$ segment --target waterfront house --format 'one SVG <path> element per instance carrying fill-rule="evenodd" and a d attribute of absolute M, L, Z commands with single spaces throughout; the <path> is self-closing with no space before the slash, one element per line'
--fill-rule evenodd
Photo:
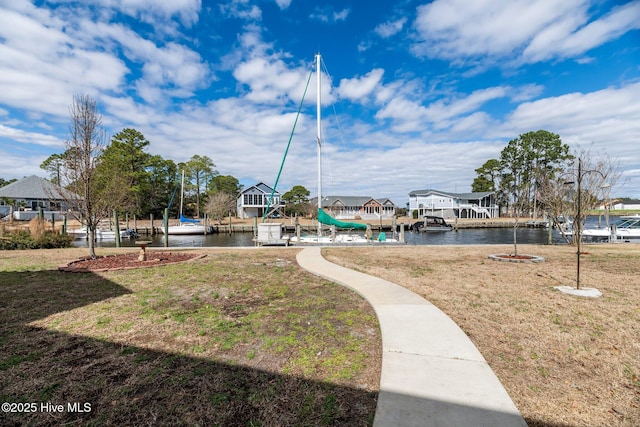
<path fill-rule="evenodd" d="M 67 205 L 66 200 L 71 200 L 80 196 L 70 196 L 65 199 L 58 192 L 56 186 L 46 179 L 31 175 L 0 188 L 0 217 L 5 217 L 12 212 L 14 219 L 21 220 L 30 220 L 35 217 L 39 212 L 41 208 L 44 212 L 46 218 L 50 218 L 51 214 L 55 215 L 57 219 L 62 217 L 71 207 Z"/>
<path fill-rule="evenodd" d="M 340 220 L 351 220 L 356 219 L 369 220 L 390 219 L 395 215 L 397 207 L 389 198 L 382 198 L 378 199 L 367 196 L 323 196 L 322 201 L 322 208 L 333 217 Z M 317 197 L 310 199 L 311 206 L 317 207 Z"/>
<path fill-rule="evenodd" d="M 245 189 L 240 193 L 237 199 L 237 214 L 239 218 L 244 219 L 250 218 L 263 217 L 266 209 L 269 208 L 269 216 L 278 215 L 282 215 L 281 209 L 283 208 L 281 201 L 281 194 L 277 191 L 274 192 L 272 187 L 261 182 Z M 273 194 L 273 199 L 269 205 L 269 202 L 272 192 Z"/>
<path fill-rule="evenodd" d="M 455 218 L 495 218 L 499 216 L 499 210 L 494 192 L 453 193 L 429 189 L 424 190 L 416 190 L 409 193 L 409 215 L 414 215 L 417 210 L 417 217 L 421 218 L 426 215 L 432 215 L 439 216 L 450 219 Z"/>
<path fill-rule="evenodd" d="M 626 199 L 623 201 L 615 201 L 610 204 L 612 210 L 640 210 L 640 200 L 636 199 Z M 607 205 L 603 205 L 602 209 L 603 208 Z"/>

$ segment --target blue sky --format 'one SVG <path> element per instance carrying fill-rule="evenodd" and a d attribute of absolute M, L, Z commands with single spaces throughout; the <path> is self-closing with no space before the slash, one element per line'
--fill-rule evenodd
<path fill-rule="evenodd" d="M 323 76 L 323 194 L 388 197 L 403 207 L 411 190 L 430 188 L 446 191 L 468 192 L 477 168 L 490 158 L 496 158 L 508 141 L 525 132 L 544 129 L 558 134 L 573 149 L 608 155 L 620 163 L 622 175 L 612 195 L 640 198 L 640 1 L 537 0 L 333 1 L 277 0 L 118 0 L 48 1 L 0 0 L 0 178 L 11 179 L 33 174 L 47 176 L 38 165 L 51 154 L 62 152 L 70 121 L 69 108 L 74 94 L 88 94 L 97 100 L 109 136 L 129 127 L 139 130 L 150 142 L 149 152 L 181 162 L 196 154 L 210 156 L 220 173 L 236 176 L 243 184 L 274 183 L 315 54 L 320 51 L 327 67 Z M 313 79 L 278 188 L 283 192 L 298 184 L 316 192 L 315 83 Z"/>

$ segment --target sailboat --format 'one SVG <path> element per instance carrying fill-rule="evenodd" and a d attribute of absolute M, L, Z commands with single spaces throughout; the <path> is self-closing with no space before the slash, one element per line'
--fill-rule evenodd
<path fill-rule="evenodd" d="M 369 225 L 358 223 L 340 221 L 330 216 L 322 207 L 322 162 L 321 153 L 322 143 L 321 120 L 321 56 L 318 52 L 315 57 L 316 69 L 316 87 L 317 91 L 316 104 L 317 152 L 317 187 L 318 185 L 317 203 L 318 223 L 317 234 L 313 234 L 294 236 L 289 239 L 289 242 L 293 244 L 363 244 L 375 242 L 381 242 L 398 243 L 397 239 L 387 239 L 385 234 L 381 233 L 375 238 Z M 323 235 L 323 225 L 330 226 L 331 233 L 328 235 Z M 350 230 L 346 233 L 336 233 L 336 229 Z M 364 234 L 353 233 L 352 230 L 365 230 Z"/>
<path fill-rule="evenodd" d="M 168 235 L 201 235 L 206 234 L 211 231 L 211 228 L 201 224 L 201 220 L 183 217 L 184 180 L 184 170 L 182 171 L 181 186 L 180 207 L 179 222 L 175 225 L 170 225 L 166 227 L 166 231 Z M 160 232 L 164 234 L 165 233 L 165 227 L 161 227 Z"/>

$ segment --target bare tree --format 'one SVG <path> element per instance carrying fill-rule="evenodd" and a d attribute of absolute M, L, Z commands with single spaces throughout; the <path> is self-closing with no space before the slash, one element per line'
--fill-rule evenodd
<path fill-rule="evenodd" d="M 205 207 L 205 210 L 210 216 L 218 221 L 218 225 L 222 223 L 222 219 L 232 210 L 236 207 L 236 199 L 233 195 L 223 192 L 217 192 L 209 196 L 207 203 Z"/>
<path fill-rule="evenodd" d="M 89 235 L 88 243 L 91 258 L 95 258 L 95 244 L 96 230 L 100 221 L 109 215 L 110 207 L 117 192 L 113 192 L 114 183 L 106 180 L 104 176 L 100 177 L 98 166 L 99 157 L 104 149 L 106 138 L 106 134 L 102 126 L 102 117 L 97 108 L 96 101 L 87 95 L 75 95 L 69 110 L 71 120 L 68 137 L 65 143 L 65 151 L 59 180 L 56 184 L 60 194 L 64 195 L 68 205 L 73 206 L 72 212 L 75 218 L 87 227 Z"/>
<path fill-rule="evenodd" d="M 577 152 L 572 160 L 566 163 L 559 172 L 546 175 L 540 182 L 539 199 L 544 205 L 553 222 L 557 225 L 561 223 L 561 219 L 566 220 L 573 218 L 574 228 L 572 244 L 576 244 L 581 237 L 582 225 L 588 211 L 607 204 L 610 197 L 611 188 L 615 186 L 621 175 L 619 163 L 606 154 L 593 153 L 586 148 Z M 559 227 L 564 239 L 569 242 L 565 227 Z"/>

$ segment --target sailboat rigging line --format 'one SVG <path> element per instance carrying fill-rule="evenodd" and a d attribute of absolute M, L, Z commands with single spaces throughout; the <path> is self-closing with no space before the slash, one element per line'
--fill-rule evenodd
<path fill-rule="evenodd" d="M 176 191 L 177 191 L 178 187 L 179 184 L 177 182 L 173 192 L 167 209 L 170 209 L 172 205 Z"/>
<path fill-rule="evenodd" d="M 338 101 L 331 103 L 331 107 L 333 111 L 333 117 L 338 134 L 340 146 L 344 151 L 349 151 L 349 147 L 345 140 L 343 127 L 340 117 L 337 113 L 336 105 L 342 107 L 343 99 L 340 96 L 339 90 L 334 93 Z M 368 183 L 367 188 L 370 188 L 374 189 L 376 194 L 380 194 L 379 188 L 376 182 L 378 179 L 377 175 L 373 174 L 371 168 L 364 168 L 363 171 L 366 175 L 366 178 L 362 181 Z M 322 69 L 328 77 L 330 81 L 332 75 L 329 71 L 327 66 L 326 61 L 322 61 Z M 331 158 L 328 154 L 326 157 L 330 169 L 331 167 Z M 330 170 L 328 174 L 327 173 L 333 184 L 333 172 Z M 341 112 L 344 116 L 344 109 L 341 107 Z M 326 142 L 328 138 L 324 136 L 324 142 Z M 368 161 L 365 156 L 364 164 Z M 329 154 L 326 150 L 322 152 Z"/>
<path fill-rule="evenodd" d="M 336 108 L 336 102 L 332 102 L 331 107 L 333 111 L 333 119 L 335 123 L 335 127 L 337 128 L 341 147 L 346 151 L 347 147 L 344 137 L 344 133 L 342 127 Z M 322 154 L 323 161 L 328 167 L 329 170 L 328 173 L 323 173 L 323 175 L 328 177 L 331 181 L 332 186 L 334 183 L 334 175 L 332 165 L 332 159 L 330 151 L 325 150 L 323 145 L 322 151 L 323 155 Z M 322 69 L 331 82 L 331 74 L 328 69 L 326 61 L 322 61 L 321 64 Z M 338 90 L 336 93 L 337 100 L 340 101 L 340 96 Z M 326 143 L 328 139 L 325 135 L 324 137 L 324 142 Z M 325 133 L 323 131 L 323 136 Z"/>
<path fill-rule="evenodd" d="M 262 222 L 265 222 L 267 216 L 270 208 L 272 204 L 275 193 L 284 165 L 291 143 L 295 130 L 303 105 L 304 101 L 311 79 L 313 72 L 313 67 L 310 71 L 309 75 L 302 98 L 300 102 L 299 106 L 293 126 L 281 164 L 270 196 L 268 201 L 267 206 L 263 214 Z"/>

